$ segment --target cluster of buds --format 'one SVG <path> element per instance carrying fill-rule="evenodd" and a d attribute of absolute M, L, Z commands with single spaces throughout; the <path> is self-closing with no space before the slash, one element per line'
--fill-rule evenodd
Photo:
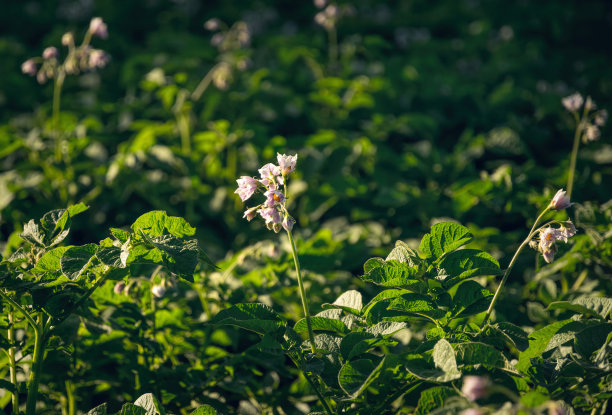
<path fill-rule="evenodd" d="M 243 217 L 250 221 L 258 214 L 264 219 L 268 229 L 278 232 L 283 228 L 289 232 L 292 230 L 295 221 L 289 214 L 286 208 L 286 182 L 288 177 L 295 169 L 298 154 L 291 156 L 292 155 L 277 154 L 278 165 L 268 163 L 259 169 L 260 179 L 248 176 L 243 176 L 237 180 L 238 186 L 236 192 L 243 202 L 247 200 L 257 191 L 261 191 L 266 198 L 265 202 L 257 206 L 246 209 Z"/>
<path fill-rule="evenodd" d="M 597 110 L 597 106 L 589 95 L 585 100 L 580 93 L 577 92 L 562 99 L 563 106 L 570 112 L 574 114 L 578 123 L 578 127 L 582 136 L 582 141 L 585 143 L 597 140 L 600 136 L 600 128 L 604 126 L 607 121 L 608 115 L 607 111 L 605 109 Z M 579 118 L 579 112 L 582 107 L 583 111 L 583 115 Z"/>
<path fill-rule="evenodd" d="M 339 7 L 338 5 L 331 3 L 329 5 L 327 0 L 314 0 L 314 4 L 318 9 L 322 9 L 314 15 L 314 21 L 319 25 L 323 27 L 328 31 L 332 30 L 336 27 L 338 20 L 344 16 L 354 14 L 354 9 L 350 6 Z"/>
<path fill-rule="evenodd" d="M 104 39 L 108 37 L 107 26 L 100 17 L 95 17 L 91 21 L 88 29 L 80 46 L 75 46 L 75 42 L 73 34 L 68 32 L 63 35 L 61 41 L 62 45 L 68 48 L 68 54 L 63 64 L 59 64 L 59 52 L 57 48 L 53 46 L 45 48 L 41 57 L 31 58 L 22 63 L 21 69 L 23 73 L 32 76 L 36 76 L 37 81 L 41 84 L 62 74 L 77 74 L 83 71 L 96 69 L 105 67 L 109 60 L 108 54 L 102 50 L 92 48 L 90 45 L 91 38 L 95 36 Z"/>

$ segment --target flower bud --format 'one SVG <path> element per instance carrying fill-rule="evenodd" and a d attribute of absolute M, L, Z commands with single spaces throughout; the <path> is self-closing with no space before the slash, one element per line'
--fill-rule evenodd
<path fill-rule="evenodd" d="M 597 140 L 600 136 L 600 132 L 598 127 L 595 125 L 588 124 L 585 130 L 584 139 L 588 142 Z"/>
<path fill-rule="evenodd" d="M 279 223 L 273 223 L 272 228 L 275 233 L 279 233 L 282 228 L 282 225 Z"/>
<path fill-rule="evenodd" d="M 583 97 L 578 93 L 577 92 L 573 94 L 562 99 L 562 103 L 565 108 L 569 111 L 571 112 L 575 112 L 579 110 L 582 105 L 584 101 Z"/>
<path fill-rule="evenodd" d="M 219 19 L 217 18 L 211 18 L 204 23 L 204 27 L 206 30 L 213 31 L 219 30 L 221 23 Z"/>
<path fill-rule="evenodd" d="M 107 26 L 100 17 L 95 17 L 91 20 L 89 30 L 92 34 L 93 35 L 103 39 L 106 39 L 108 36 Z"/>
<path fill-rule="evenodd" d="M 596 108 L 596 105 L 590 96 L 587 96 L 585 103 L 585 107 L 586 111 L 590 111 Z"/>
<path fill-rule="evenodd" d="M 48 60 L 49 59 L 56 58 L 58 55 L 58 49 L 52 46 L 50 47 L 45 48 L 42 55 L 44 59 Z"/>
<path fill-rule="evenodd" d="M 244 213 L 243 218 L 245 218 L 249 221 L 251 221 L 256 215 L 259 208 L 259 206 L 258 206 L 246 210 Z"/>
<path fill-rule="evenodd" d="M 71 32 L 67 32 L 62 36 L 61 41 L 62 45 L 67 46 L 69 46 L 74 44 L 74 37 L 72 33 Z"/>
<path fill-rule="evenodd" d="M 483 411 L 482 413 L 478 408 L 469 408 L 460 412 L 459 415 L 483 415 Z"/>
<path fill-rule="evenodd" d="M 549 207 L 554 210 L 562 210 L 567 208 L 571 206 L 570 199 L 566 196 L 566 192 L 562 189 L 561 189 L 557 191 L 557 192 L 550 203 Z"/>
<path fill-rule="evenodd" d="M 320 9 L 324 8 L 327 4 L 327 0 L 313 0 L 314 5 L 318 8 Z"/>
<path fill-rule="evenodd" d="M 89 69 L 101 68 L 105 67 L 108 62 L 108 55 L 104 51 L 97 49 L 93 49 L 89 55 L 88 63 Z"/>
<path fill-rule="evenodd" d="M 287 215 L 286 215 L 283 220 L 282 225 L 283 227 L 286 231 L 291 232 L 295 221 L 294 219 Z"/>
<path fill-rule="evenodd" d="M 156 284 L 158 285 L 154 285 L 151 289 L 152 294 L 157 298 L 162 298 L 166 292 L 166 290 L 164 286 L 160 284 Z"/>
<path fill-rule="evenodd" d="M 607 122 L 608 114 L 607 110 L 604 109 L 599 111 L 595 114 L 594 120 L 594 124 L 600 127 L 604 125 Z"/>
<path fill-rule="evenodd" d="M 488 390 L 491 384 L 490 380 L 488 378 L 479 376 L 465 376 L 463 380 L 462 392 L 466 396 L 469 401 L 474 401 L 483 397 L 488 394 Z"/>
<path fill-rule="evenodd" d="M 125 283 L 122 281 L 120 281 L 116 283 L 113 289 L 113 292 L 118 295 L 122 293 L 123 292 L 125 288 Z"/>
<path fill-rule="evenodd" d="M 35 63 L 34 59 L 29 59 L 25 61 L 24 61 L 21 66 L 22 73 L 32 76 L 36 75 L 37 69 L 36 63 Z"/>

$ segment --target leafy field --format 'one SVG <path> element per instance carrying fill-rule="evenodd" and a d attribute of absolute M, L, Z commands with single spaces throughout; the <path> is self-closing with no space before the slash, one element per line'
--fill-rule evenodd
<path fill-rule="evenodd" d="M 612 149 L 607 117 L 612 105 L 611 2 L 399 1 L 315 2 L 246 1 L 238 3 L 179 1 L 175 2 L 35 1 L 3 5 L 0 24 L 0 210 L 0 413 L 13 414 L 459 414 L 607 414 L 612 393 Z"/>

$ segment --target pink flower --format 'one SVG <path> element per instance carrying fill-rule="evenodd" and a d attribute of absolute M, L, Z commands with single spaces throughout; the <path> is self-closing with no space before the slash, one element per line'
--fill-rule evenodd
<path fill-rule="evenodd" d="M 266 202 L 266 206 L 271 207 L 275 206 L 280 203 L 284 202 L 285 198 L 283 193 L 277 190 L 269 190 L 264 193 L 264 194 L 267 198 Z"/>
<path fill-rule="evenodd" d="M 557 192 L 550 203 L 549 207 L 554 210 L 562 210 L 567 208 L 571 206 L 570 199 L 566 196 L 566 192 L 562 189 L 561 189 L 557 191 Z"/>
<path fill-rule="evenodd" d="M 466 396 L 469 401 L 474 401 L 483 397 L 488 394 L 488 390 L 491 384 L 489 379 L 485 377 L 477 376 L 465 376 L 463 380 L 462 392 Z"/>
<path fill-rule="evenodd" d="M 562 99 L 562 103 L 565 108 L 569 111 L 571 112 L 575 112 L 579 110 L 582 105 L 584 101 L 583 97 L 577 92 L 573 94 Z"/>
<path fill-rule="evenodd" d="M 270 190 L 275 190 L 277 187 L 277 181 L 282 185 L 282 177 L 278 177 L 281 173 L 279 167 L 271 163 L 268 163 L 258 170 L 261 178 L 260 182 Z"/>
<path fill-rule="evenodd" d="M 558 231 L 557 239 L 562 240 L 566 243 L 568 242 L 568 239 L 576 234 L 576 229 L 573 223 L 568 221 L 564 223 Z"/>
<path fill-rule="evenodd" d="M 268 208 L 263 208 L 259 210 L 259 212 L 262 217 L 266 222 L 267 225 L 272 224 L 279 224 L 280 226 L 281 220 L 280 215 L 276 208 L 270 207 L 266 207 Z"/>
<path fill-rule="evenodd" d="M 103 22 L 102 18 L 98 17 L 95 17 L 91 20 L 89 30 L 92 34 L 92 35 L 105 39 L 108 37 L 107 25 Z"/>
<path fill-rule="evenodd" d="M 44 49 L 43 54 L 42 53 L 43 58 L 47 60 L 47 59 L 56 58 L 58 55 L 58 51 L 56 47 L 51 46 Z"/>
<path fill-rule="evenodd" d="M 466 409 L 460 412 L 459 415 L 483 415 L 483 414 L 479 409 L 475 408 L 468 408 L 470 409 Z"/>
<path fill-rule="evenodd" d="M 252 177 L 246 176 L 242 176 L 241 178 L 236 180 L 238 184 L 238 189 L 233 193 L 237 193 L 243 202 L 249 199 L 253 195 L 256 190 L 258 186 L 257 180 Z"/>
<path fill-rule="evenodd" d="M 551 263 L 554 259 L 554 255 L 555 255 L 557 250 L 555 245 L 552 245 L 549 249 L 542 251 L 542 255 L 544 259 L 547 263 Z"/>
<path fill-rule="evenodd" d="M 559 231 L 553 228 L 547 228 L 540 232 L 539 251 L 544 252 L 550 249 L 559 237 L 558 235 Z"/>
<path fill-rule="evenodd" d="M 89 55 L 88 64 L 90 69 L 103 68 L 108 62 L 108 55 L 104 51 L 97 49 L 93 49 Z"/>
<path fill-rule="evenodd" d="M 589 142 L 597 140 L 600 136 L 600 132 L 598 127 L 595 125 L 588 124 L 590 125 L 587 125 L 585 131 L 584 138 L 586 142 Z"/>
<path fill-rule="evenodd" d="M 29 59 L 22 63 L 21 67 L 22 73 L 33 76 L 35 75 L 37 71 L 37 67 L 35 62 L 34 59 Z"/>
<path fill-rule="evenodd" d="M 297 159 L 297 154 L 292 156 L 290 155 L 288 156 L 284 154 L 277 153 L 277 159 L 279 166 L 281 172 L 284 177 L 288 175 L 295 170 Z"/>
<path fill-rule="evenodd" d="M 118 295 L 122 293 L 123 292 L 125 288 L 125 283 L 122 281 L 120 281 L 116 283 L 113 289 L 114 293 Z"/>

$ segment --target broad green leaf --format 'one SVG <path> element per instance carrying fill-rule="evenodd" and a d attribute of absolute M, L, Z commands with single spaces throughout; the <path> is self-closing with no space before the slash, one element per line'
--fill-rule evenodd
<path fill-rule="evenodd" d="M 166 235 L 150 238 L 146 234 L 142 233 L 146 245 L 141 244 L 134 247 L 129 251 L 129 255 L 127 259 L 127 264 L 136 263 L 151 263 L 162 264 L 167 267 L 170 271 L 190 281 L 192 281 L 194 271 L 198 263 L 199 255 L 199 247 L 197 239 L 181 239 L 170 235 Z"/>
<path fill-rule="evenodd" d="M 191 236 L 195 234 L 195 230 L 184 218 L 168 216 L 165 211 L 152 211 L 142 215 L 133 223 L 131 228 L 136 235 L 141 230 L 151 237 L 158 237 L 167 232 L 176 237 L 181 238 L 185 236 Z"/>
<path fill-rule="evenodd" d="M 434 363 L 436 367 L 442 370 L 446 373 L 458 373 L 457 365 L 456 361 L 455 352 L 452 347 L 448 341 L 444 339 L 440 339 L 433 348 L 433 352 L 432 356 Z"/>
<path fill-rule="evenodd" d="M 129 239 L 131 234 L 121 229 L 115 228 L 110 228 L 110 231 L 113 236 L 123 244 L 124 243 Z"/>
<path fill-rule="evenodd" d="M 341 335 L 346 335 L 349 331 L 348 327 L 343 322 L 339 320 L 322 317 L 313 316 L 310 320 L 313 331 L 327 331 L 337 333 Z M 307 323 L 305 318 L 298 321 L 294 326 L 294 330 L 299 333 L 303 333 L 307 332 Z"/>
<path fill-rule="evenodd" d="M 602 318 L 607 319 L 612 311 L 612 298 L 599 297 L 591 296 L 583 296 L 571 301 L 572 304 L 582 306 L 599 314 Z"/>
<path fill-rule="evenodd" d="M 44 240 L 44 235 L 39 226 L 32 218 L 29 222 L 24 225 L 23 232 L 19 236 L 23 239 L 31 243 L 32 244 L 37 245 L 41 247 L 45 247 Z"/>
<path fill-rule="evenodd" d="M 361 359 L 345 363 L 340 370 L 338 374 L 338 381 L 341 388 L 354 399 L 363 393 L 381 372 L 381 371 L 385 366 L 386 358 L 385 356 L 377 365 L 369 359 Z"/>
<path fill-rule="evenodd" d="M 270 307 L 263 304 L 251 303 L 245 303 L 241 304 L 237 304 L 225 310 L 221 310 L 216 316 L 211 319 L 210 324 L 221 325 L 232 325 L 252 331 L 262 335 L 270 332 L 274 332 L 285 326 L 285 324 L 281 317 L 273 310 Z"/>
<path fill-rule="evenodd" d="M 412 249 L 404 242 L 400 240 L 396 241 L 394 249 L 391 251 L 385 260 L 390 261 L 394 260 L 400 263 L 404 263 L 410 266 L 417 266 L 422 261 L 416 252 Z"/>
<path fill-rule="evenodd" d="M 190 414 L 191 415 L 215 415 L 219 414 L 217 412 L 212 406 L 208 405 L 204 405 L 199 407 Z"/>
<path fill-rule="evenodd" d="M 376 267 L 372 269 L 366 274 L 360 277 L 365 281 L 386 287 L 392 287 L 410 289 L 414 289 L 422 287 L 422 282 L 416 278 L 419 272 L 417 268 L 408 266 L 408 265 L 394 261 L 390 261 L 379 267 Z"/>
<path fill-rule="evenodd" d="M 527 349 L 519 354 L 517 369 L 523 373 L 527 373 L 527 371 L 531 365 L 531 358 L 539 357 L 543 353 L 551 339 L 560 329 L 573 320 L 569 319 L 567 320 L 559 321 L 551 324 L 541 329 L 534 332 L 529 335 L 529 345 Z"/>
<path fill-rule="evenodd" d="M 378 294 L 364 307 L 362 311 L 362 315 L 366 316 L 370 309 L 376 304 L 382 301 L 386 301 L 390 302 L 390 300 L 400 296 L 404 294 L 410 293 L 410 291 L 402 289 L 389 289 L 382 291 Z"/>
<path fill-rule="evenodd" d="M 457 392 L 452 388 L 440 386 L 436 386 L 423 391 L 420 395 L 415 415 L 423 415 L 430 414 L 432 410 L 443 407 L 445 400 L 449 397 L 457 395 Z"/>
<path fill-rule="evenodd" d="M 449 253 L 443 258 L 439 265 L 445 272 L 448 276 L 442 283 L 444 287 L 448 288 L 465 279 L 485 275 L 499 275 L 503 273 L 499 266 L 497 260 L 487 253 L 476 249 L 463 249 Z"/>
<path fill-rule="evenodd" d="M 389 336 L 407 327 L 406 323 L 402 322 L 380 322 L 373 326 L 365 328 L 365 331 L 376 336 L 380 335 L 381 336 Z"/>
<path fill-rule="evenodd" d="M 94 244 L 89 244 L 81 246 L 74 246 L 67 249 L 63 254 L 60 261 L 62 273 L 72 280 L 77 279 L 87 268 L 91 260 L 95 255 L 98 249 L 98 246 Z"/>
<path fill-rule="evenodd" d="M 121 248 L 113 246 L 108 247 L 101 247 L 96 253 L 96 257 L 104 264 L 111 267 L 116 268 L 123 268 L 126 266 L 122 260 L 121 256 L 122 250 Z"/>
<path fill-rule="evenodd" d="M 166 415 L 165 411 L 156 397 L 151 393 L 147 393 L 140 396 L 134 403 L 134 405 L 144 408 L 146 415 Z"/>
<path fill-rule="evenodd" d="M 573 341 L 577 334 L 588 327 L 589 327 L 590 323 L 595 323 L 595 321 L 591 320 L 582 321 L 578 320 L 579 321 L 572 321 L 560 328 L 550 340 L 547 346 L 543 352 L 546 352 L 564 344 L 570 341 Z"/>
<path fill-rule="evenodd" d="M 431 232 L 425 235 L 422 240 L 419 249 L 427 257 L 440 258 L 443 254 L 447 254 L 468 243 L 472 240 L 472 235 L 466 227 L 452 222 L 442 222 L 432 226 Z"/>
<path fill-rule="evenodd" d="M 61 272 L 61 258 L 65 252 L 69 247 L 57 247 L 46 252 L 40 258 L 31 272 L 37 273 L 52 272 Z"/>
<path fill-rule="evenodd" d="M 382 266 L 385 264 L 385 260 L 381 258 L 371 258 L 366 261 L 364 265 L 364 273 L 368 273 L 375 268 Z"/>
<path fill-rule="evenodd" d="M 322 309 L 331 309 L 338 308 L 346 311 L 351 314 L 359 315 L 363 307 L 362 300 L 362 294 L 355 290 L 348 290 L 338 297 L 332 304 L 326 303 L 322 305 Z"/>
<path fill-rule="evenodd" d="M 388 309 L 408 313 L 431 317 L 435 319 L 440 318 L 445 315 L 445 311 L 437 308 L 437 306 L 433 299 L 427 295 L 414 293 L 407 293 L 409 294 L 404 294 L 392 300 L 388 308 Z"/>
<path fill-rule="evenodd" d="M 490 327 L 503 336 L 507 342 L 509 342 L 520 351 L 523 351 L 527 349 L 529 345 L 529 341 L 527 333 L 519 327 L 511 323 L 507 322 L 500 322 Z"/>
<path fill-rule="evenodd" d="M 451 312 L 455 315 L 466 316 L 476 314 L 486 310 L 493 295 L 490 291 L 483 287 L 475 281 L 470 280 L 462 283 L 457 289 L 452 301 Z"/>
<path fill-rule="evenodd" d="M 492 346 L 484 343 L 474 342 L 470 342 L 466 343 L 460 343 L 455 345 L 455 349 L 457 362 L 458 365 L 477 365 L 481 364 L 490 367 L 509 371 L 518 374 L 508 361 L 503 354 Z"/>
<path fill-rule="evenodd" d="M 341 338 L 323 333 L 324 334 L 315 334 L 315 348 L 318 352 L 322 353 L 326 353 L 337 354 L 339 350 L 339 346 Z M 308 348 L 310 343 L 307 339 L 304 343 L 308 344 Z"/>
<path fill-rule="evenodd" d="M 601 324 L 593 325 L 579 332 L 575 337 L 575 343 L 574 347 L 577 352 L 587 359 L 589 359 L 592 354 L 603 346 L 608 336 L 612 330 L 612 323 L 603 323 Z"/>

